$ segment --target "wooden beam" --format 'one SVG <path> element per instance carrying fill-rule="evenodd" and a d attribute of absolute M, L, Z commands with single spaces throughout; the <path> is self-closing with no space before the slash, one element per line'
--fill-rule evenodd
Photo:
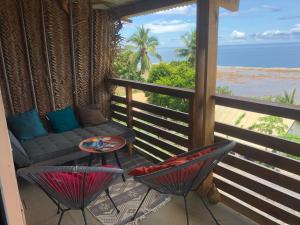
<path fill-rule="evenodd" d="M 116 7 L 112 8 L 111 10 L 120 17 L 126 17 L 135 16 L 147 13 L 155 12 L 155 11 L 167 9 L 185 5 L 196 3 L 196 0 L 142 0 L 140 1 L 136 1 L 132 3 L 123 5 Z M 237 11 L 239 7 L 239 0 L 218 0 L 218 6 L 225 8 L 232 11 Z"/>
<path fill-rule="evenodd" d="M 195 102 L 194 107 L 195 107 L 194 122 L 194 146 L 197 147 L 214 143 L 214 126 L 215 120 L 214 116 L 215 104 L 213 97 L 215 95 L 216 85 L 217 54 L 218 23 L 219 8 L 217 0 L 198 0 L 197 6 L 197 26 L 196 37 L 197 41 L 196 58 L 195 98 Z"/>
<path fill-rule="evenodd" d="M 238 11 L 239 7 L 240 0 L 219 0 L 219 6 L 226 9 L 231 11 L 233 12 Z"/>
<path fill-rule="evenodd" d="M 27 225 L 26 224 L 24 213 L 19 193 L 16 176 L 12 153 L 11 146 L 8 134 L 8 130 L 6 121 L 4 108 L 2 100 L 1 91 L 0 92 L 0 141 L 1 145 L 0 152 L 1 155 L 0 160 L 0 185 L 2 197 L 4 208 L 5 216 L 8 223 L 9 224 Z"/>
<path fill-rule="evenodd" d="M 218 24 L 219 11 L 218 0 L 197 0 L 197 18 L 196 41 L 196 72 L 195 85 L 194 108 L 194 113 L 193 122 L 194 126 L 193 136 L 194 146 L 198 147 L 214 143 L 215 103 L 213 96 L 215 95 L 216 85 L 217 55 Z M 213 193 L 208 199 L 211 203 L 216 203 L 213 197 L 218 195 L 217 189 L 212 189 L 214 185 L 213 184 L 212 173 L 210 173 L 206 180 L 203 183 L 198 190 L 198 193 L 205 198 L 210 190 L 215 190 Z"/>

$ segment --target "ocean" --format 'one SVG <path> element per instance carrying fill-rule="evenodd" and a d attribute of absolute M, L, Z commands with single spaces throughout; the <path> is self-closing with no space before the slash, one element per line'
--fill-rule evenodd
<path fill-rule="evenodd" d="M 218 66 L 228 66 L 251 67 L 267 67 L 271 68 L 275 67 L 292 68 L 300 68 L 300 43 L 278 43 L 274 44 L 266 44 L 232 45 L 225 45 L 219 46 L 218 51 Z M 162 57 L 163 61 L 168 62 L 175 60 L 181 60 L 176 55 L 176 47 L 158 47 L 158 52 Z M 152 63 L 158 63 L 157 59 L 151 57 Z"/>
<path fill-rule="evenodd" d="M 234 95 L 249 97 L 260 97 L 281 95 L 286 91 L 290 92 L 296 87 L 296 102 L 300 105 L 300 43 L 278 43 L 276 44 L 235 45 L 219 46 L 218 51 L 218 69 L 217 86 L 227 86 L 233 91 Z M 176 48 L 165 48 L 161 47 L 157 49 L 160 55 L 161 54 L 163 61 L 168 62 L 181 59 L 176 56 Z M 158 63 L 158 60 L 152 58 L 152 63 Z"/>

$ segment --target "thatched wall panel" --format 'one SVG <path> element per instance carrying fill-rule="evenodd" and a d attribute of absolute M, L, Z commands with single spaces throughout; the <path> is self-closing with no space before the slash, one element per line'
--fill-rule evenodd
<path fill-rule="evenodd" d="M 69 17 L 67 12 L 63 10 L 62 5 L 63 1 L 59 0 L 45 0 L 46 10 L 46 27 L 48 39 L 48 46 L 50 57 L 50 61 L 53 84 L 56 108 L 63 108 L 70 105 L 73 105 L 73 90 L 71 68 L 70 40 L 69 23 Z"/>
<path fill-rule="evenodd" d="M 78 96 L 78 105 L 85 105 L 91 102 L 91 84 L 94 84 L 95 95 L 94 100 L 102 105 L 103 113 L 109 115 L 111 91 L 106 85 L 106 79 L 112 76 L 111 64 L 116 44 L 119 40 L 118 32 L 121 24 L 108 12 L 95 11 L 93 23 L 93 29 L 90 29 L 90 18 L 91 13 L 88 1 L 84 0 L 75 0 L 72 4 L 72 34 L 70 24 L 70 12 L 68 7 L 69 1 L 65 0 L 23 0 L 23 18 L 17 7 L 16 1 L 6 0 L 0 0 L 1 5 L 0 12 L 0 34 L 9 86 L 9 91 L 12 95 L 12 108 L 18 113 L 34 108 L 32 90 L 35 90 L 38 110 L 42 116 L 54 108 L 58 109 L 75 104 L 74 96 Z M 8 93 L 4 76 L 2 63 L 0 63 L 0 85 L 7 116 L 14 113 L 10 108 Z M 33 88 L 30 82 L 29 67 L 32 72 Z M 24 35 L 21 20 L 24 19 L 25 35 Z M 72 55 L 71 46 L 74 46 L 74 59 Z M 74 87 L 77 87 L 77 95 L 74 94 Z M 29 44 L 27 53 L 25 43 Z M 71 69 L 74 61 L 75 71 Z M 93 61 L 93 70 L 89 67 Z M 75 39 L 72 43 L 71 33 Z M 90 54 L 90 48 L 95 54 Z M 92 76 L 94 82 L 90 82 Z M 30 60 L 26 59 L 28 55 Z M 76 77 L 76 86 L 74 77 Z"/>
<path fill-rule="evenodd" d="M 50 99 L 51 94 L 50 93 L 50 82 L 47 75 L 46 61 L 44 53 L 43 43 L 42 32 L 36 32 L 37 30 L 40 31 L 42 30 L 41 13 L 41 7 L 40 2 L 34 1 L 28 1 L 24 6 L 24 18 L 25 22 L 28 41 L 29 53 L 31 62 L 34 84 L 36 92 L 37 103 L 38 105 L 38 109 L 41 115 L 43 115 L 51 110 Z"/>
<path fill-rule="evenodd" d="M 24 112 L 32 107 L 32 99 L 30 87 L 28 72 L 26 67 L 25 52 L 23 46 L 23 44 L 21 28 L 17 10 L 13 10 L 11 11 L 6 9 L 17 9 L 16 1 L 6 1 L 1 3 L 0 12 L 0 35 L 2 42 L 4 58 L 6 66 L 9 83 L 12 95 L 12 99 L 14 107 L 15 113 Z"/>
<path fill-rule="evenodd" d="M 95 77 L 94 82 L 96 92 L 95 93 L 95 98 L 96 102 L 101 104 L 103 112 L 107 117 L 109 113 L 109 102 L 111 97 L 111 93 L 109 89 L 108 89 L 106 85 L 106 81 L 111 75 L 112 68 L 111 61 L 111 57 L 109 57 L 113 54 L 113 50 L 111 47 L 107 48 L 106 44 L 112 41 L 113 29 L 114 27 L 112 15 L 109 13 L 99 11 L 95 13 L 94 30 L 95 28 L 94 43 L 94 50 L 95 58 L 94 67 L 94 73 Z M 101 92 L 96 90 L 102 90 Z"/>
<path fill-rule="evenodd" d="M 85 0 L 78 0 L 73 3 L 73 14 L 74 22 L 73 26 L 74 31 L 75 53 L 75 65 L 77 81 L 78 98 L 78 105 L 87 105 L 90 101 L 90 81 L 89 76 L 90 72 L 89 65 L 90 67 L 89 46 L 89 37 L 90 39 L 89 30 L 89 15 L 90 11 L 89 2 Z"/>

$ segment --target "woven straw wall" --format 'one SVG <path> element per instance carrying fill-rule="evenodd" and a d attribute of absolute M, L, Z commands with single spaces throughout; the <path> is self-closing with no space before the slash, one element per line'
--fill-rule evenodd
<path fill-rule="evenodd" d="M 42 116 L 47 112 L 69 106 L 82 106 L 93 102 L 102 104 L 103 113 L 109 116 L 109 111 L 111 92 L 105 81 L 112 76 L 112 60 L 119 37 L 120 22 L 108 12 L 95 11 L 91 10 L 88 0 L 76 0 L 72 2 L 67 0 L 0 0 L 0 85 L 7 116 L 26 111 L 36 106 Z"/>

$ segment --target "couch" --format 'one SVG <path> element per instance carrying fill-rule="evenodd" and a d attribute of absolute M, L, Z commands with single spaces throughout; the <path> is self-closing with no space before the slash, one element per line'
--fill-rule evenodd
<path fill-rule="evenodd" d="M 100 125 L 82 128 L 78 128 L 73 130 L 61 133 L 50 133 L 47 135 L 39 137 L 23 142 L 19 142 L 12 132 L 9 132 L 12 147 L 14 162 L 18 168 L 36 165 L 59 165 L 74 160 L 85 157 L 89 154 L 78 150 L 78 144 L 84 139 L 95 136 L 108 135 L 120 135 L 129 143 L 133 142 L 135 138 L 135 134 L 133 130 L 113 121 L 108 121 L 101 124 Z"/>

